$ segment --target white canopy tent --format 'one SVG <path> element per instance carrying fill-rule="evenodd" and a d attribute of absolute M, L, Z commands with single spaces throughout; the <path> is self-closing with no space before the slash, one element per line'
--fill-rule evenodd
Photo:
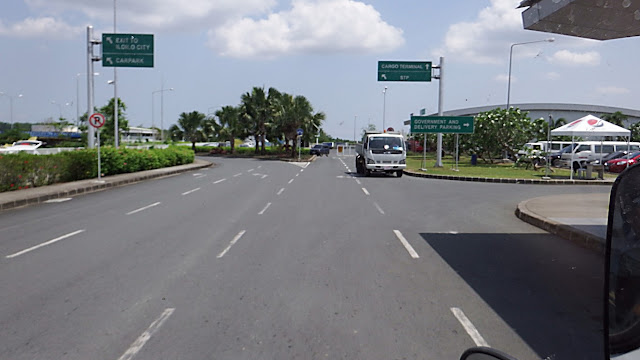
<path fill-rule="evenodd" d="M 572 136 L 572 144 L 574 141 L 574 137 L 595 137 L 618 136 L 622 136 L 627 137 L 627 145 L 630 141 L 631 131 L 601 119 L 592 115 L 587 115 L 568 124 L 553 130 L 550 132 L 552 136 Z M 570 178 L 573 179 L 573 150 L 572 155 L 570 168 L 572 169 Z"/>

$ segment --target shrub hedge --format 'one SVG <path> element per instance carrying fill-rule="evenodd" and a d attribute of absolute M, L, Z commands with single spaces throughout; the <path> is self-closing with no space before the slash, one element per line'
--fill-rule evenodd
<path fill-rule="evenodd" d="M 97 177 L 97 149 L 82 149 L 49 155 L 36 155 L 24 153 L 0 155 L 0 192 L 9 191 L 48 185 L 56 183 L 74 181 Z M 192 163 L 195 157 L 193 152 L 190 148 L 179 146 L 172 146 L 166 149 L 152 149 L 146 150 L 106 147 L 101 147 L 101 171 L 103 176 L 134 172 L 178 165 Z"/>

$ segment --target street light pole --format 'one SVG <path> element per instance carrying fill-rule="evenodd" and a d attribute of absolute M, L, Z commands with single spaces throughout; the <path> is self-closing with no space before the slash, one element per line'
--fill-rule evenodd
<path fill-rule="evenodd" d="M 383 122 L 382 131 L 384 132 L 386 128 L 385 126 L 386 114 L 386 93 L 388 88 L 389 87 L 385 86 L 383 92 Z"/>
<path fill-rule="evenodd" d="M 512 44 L 510 47 L 509 63 L 508 80 L 508 84 L 507 103 L 506 105 L 507 113 L 509 112 L 510 104 L 510 93 L 511 83 L 512 61 L 512 55 L 514 46 L 529 44 L 545 42 L 553 42 L 556 40 L 553 38 L 548 38 L 548 39 L 533 41 L 518 43 Z"/>
<path fill-rule="evenodd" d="M 356 127 L 357 115 L 355 115 L 354 118 L 354 142 L 356 142 Z"/>
<path fill-rule="evenodd" d="M 175 88 L 163 89 L 165 88 L 158 90 L 152 92 L 152 108 L 153 106 L 153 95 L 156 93 L 160 93 L 161 97 L 161 125 L 160 129 L 161 141 L 164 141 L 164 137 L 163 118 L 163 95 L 165 91 L 173 91 L 174 89 Z M 153 108 L 152 110 L 152 122 L 153 120 Z"/>
<path fill-rule="evenodd" d="M 10 118 L 11 126 L 13 126 L 13 106 L 14 96 L 6 94 L 7 93 L 1 92 L 0 91 L 0 96 L 5 96 L 9 98 L 10 102 Z M 15 97 L 19 98 L 23 97 L 23 94 L 19 94 Z"/>

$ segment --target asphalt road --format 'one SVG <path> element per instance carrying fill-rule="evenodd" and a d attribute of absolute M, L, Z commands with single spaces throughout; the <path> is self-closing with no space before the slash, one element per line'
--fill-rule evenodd
<path fill-rule="evenodd" d="M 352 157 L 337 157 L 333 154 L 307 165 L 270 161 L 213 158 L 217 167 L 12 211 L 0 214 L 0 359 L 457 359 L 466 348 L 484 343 L 523 359 L 602 359 L 601 299 L 603 263 L 599 256 L 518 220 L 513 213 L 519 201 L 542 195 L 609 191 L 602 187 L 491 184 L 380 176 L 356 177 Z"/>

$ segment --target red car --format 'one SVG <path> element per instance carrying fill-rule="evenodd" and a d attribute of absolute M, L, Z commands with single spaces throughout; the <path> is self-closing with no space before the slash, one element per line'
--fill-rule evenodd
<path fill-rule="evenodd" d="M 629 157 L 625 156 L 621 158 L 610 160 L 605 163 L 605 170 L 615 173 L 620 173 L 628 167 L 640 162 L 640 152 L 633 152 Z"/>

